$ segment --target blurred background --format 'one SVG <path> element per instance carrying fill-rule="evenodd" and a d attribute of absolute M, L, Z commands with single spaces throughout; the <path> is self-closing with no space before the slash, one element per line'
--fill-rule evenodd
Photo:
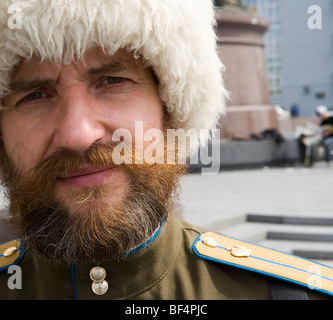
<path fill-rule="evenodd" d="M 225 84 L 231 95 L 226 116 L 221 118 L 220 173 L 213 175 L 201 175 L 203 164 L 191 165 L 191 173 L 182 180 L 183 193 L 176 209 L 177 214 L 186 221 L 242 239 L 318 261 L 333 266 L 333 166 L 325 161 L 319 117 L 315 113 L 316 106 L 323 105 L 332 111 L 333 103 L 333 0 L 327 0 L 310 0 L 215 0 L 219 54 L 225 65 Z"/>

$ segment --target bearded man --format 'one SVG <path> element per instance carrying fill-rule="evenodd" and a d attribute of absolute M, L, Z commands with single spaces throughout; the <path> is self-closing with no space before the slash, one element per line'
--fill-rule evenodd
<path fill-rule="evenodd" d="M 13 1 L 0 4 L 0 80 L 1 180 L 9 200 L 8 215 L 19 239 L 10 239 L 0 246 L 0 298 L 9 299 L 272 299 L 268 279 L 262 273 L 288 279 L 285 274 L 259 270 L 254 266 L 243 267 L 241 261 L 251 261 L 250 249 L 235 244 L 225 249 L 219 234 L 203 233 L 201 229 L 179 221 L 172 215 L 173 203 L 179 192 L 178 181 L 187 169 L 179 162 L 151 161 L 156 155 L 165 160 L 171 148 L 179 161 L 183 153 L 174 143 L 172 148 L 165 138 L 167 129 L 199 130 L 214 129 L 223 111 L 227 95 L 221 76 L 223 68 L 215 49 L 214 12 L 211 0 L 29 0 Z M 142 135 L 153 129 L 161 132 L 163 137 L 155 138 L 158 148 L 147 157 L 148 144 L 138 136 L 137 123 L 142 124 Z M 20 289 L 9 286 L 7 270 L 14 265 L 19 265 L 23 280 Z M 207 133 L 190 151 L 187 156 L 210 137 Z M 221 249 L 236 262 L 223 259 Z M 310 291 L 312 297 L 323 297 L 318 293 Z M 314 289 L 327 292 L 327 287 Z M 304 278 L 298 281 L 306 286 Z M 16 15 L 15 25 L 12 14 Z"/>

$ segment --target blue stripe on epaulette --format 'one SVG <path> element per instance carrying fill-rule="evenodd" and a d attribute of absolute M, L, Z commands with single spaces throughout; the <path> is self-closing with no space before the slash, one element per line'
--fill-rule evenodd
<path fill-rule="evenodd" d="M 25 250 L 23 241 L 21 239 L 17 239 L 20 243 L 20 247 L 17 249 L 20 251 L 20 255 L 19 256 L 15 261 L 15 262 L 7 266 L 0 268 L 0 272 L 2 272 L 7 271 L 10 266 L 19 264 L 22 260 L 24 256 Z M 14 240 L 3 243 L 4 244 L 8 243 L 13 241 Z M 0 259 L 2 256 L 4 255 L 0 255 Z"/>
<path fill-rule="evenodd" d="M 328 295 L 333 296 L 333 293 L 314 287 L 310 287 L 303 283 L 287 278 L 270 273 L 256 269 L 229 262 L 222 260 L 217 259 L 200 254 L 197 250 L 195 246 L 198 241 L 203 242 L 200 238 L 203 233 L 201 233 L 196 239 L 192 245 L 192 249 L 195 255 L 205 260 L 227 265 L 241 269 L 253 272 L 288 282 L 305 287 L 311 290 L 317 291 Z M 294 255 L 287 253 L 274 249 L 256 244 L 247 241 L 224 235 L 223 236 L 246 243 L 247 243 L 268 249 L 274 251 L 286 254 L 291 256 L 295 256 Z M 311 275 L 313 275 L 320 276 L 318 275 L 289 265 L 284 265 L 285 266 L 305 272 Z M 271 263 L 276 264 L 282 264 L 269 260 L 257 257 L 250 255 L 249 257 L 251 258 L 264 260 Z M 319 277 L 332 281 L 333 286 L 333 279 L 322 276 Z M 315 262 L 314 263 L 333 269 L 332 267 Z M 228 250 L 221 246 L 217 246 L 218 248 L 224 250 Z M 313 262 L 313 261 L 297 256 L 299 258 L 308 261 Z"/>

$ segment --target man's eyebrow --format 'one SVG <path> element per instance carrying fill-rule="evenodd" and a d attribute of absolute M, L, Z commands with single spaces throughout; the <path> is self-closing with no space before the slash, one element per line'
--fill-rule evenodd
<path fill-rule="evenodd" d="M 32 80 L 20 80 L 16 82 L 13 82 L 10 86 L 10 91 L 13 93 L 27 92 L 43 87 L 52 85 L 56 83 L 56 80 L 50 79 L 34 79 Z"/>
<path fill-rule="evenodd" d="M 126 70 L 131 71 L 139 71 L 140 67 L 136 63 L 132 62 L 128 62 L 124 63 L 120 61 L 111 61 L 113 62 L 102 64 L 100 67 L 92 68 L 84 72 L 82 78 L 84 78 L 95 75 L 108 74 L 112 73 Z M 53 79 L 46 78 L 44 79 L 20 80 L 14 82 L 10 85 L 10 89 L 11 93 L 23 93 L 27 92 L 43 87 L 57 84 L 57 80 Z"/>
<path fill-rule="evenodd" d="M 135 63 L 129 62 L 124 63 L 120 61 L 113 61 L 109 63 L 105 63 L 98 67 L 89 69 L 85 72 L 84 73 L 83 78 L 91 76 L 96 75 L 108 74 L 121 71 L 137 71 L 141 68 Z"/>

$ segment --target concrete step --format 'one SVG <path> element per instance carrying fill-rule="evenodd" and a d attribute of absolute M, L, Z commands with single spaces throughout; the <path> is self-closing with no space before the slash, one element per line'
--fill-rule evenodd
<path fill-rule="evenodd" d="M 330 214 L 329 216 L 322 216 L 318 217 L 308 216 L 301 216 L 279 215 L 273 215 L 253 214 L 249 213 L 246 217 L 246 221 L 253 222 L 267 223 L 282 224 L 303 225 L 320 226 L 333 226 L 333 219 Z"/>
<path fill-rule="evenodd" d="M 329 233 L 324 233 L 322 232 L 316 233 L 311 230 L 310 232 L 296 232 L 274 231 L 268 231 L 267 234 L 267 239 L 276 240 L 286 240 L 297 241 L 318 242 L 329 242 L 333 243 L 333 233 L 327 234 Z"/>

